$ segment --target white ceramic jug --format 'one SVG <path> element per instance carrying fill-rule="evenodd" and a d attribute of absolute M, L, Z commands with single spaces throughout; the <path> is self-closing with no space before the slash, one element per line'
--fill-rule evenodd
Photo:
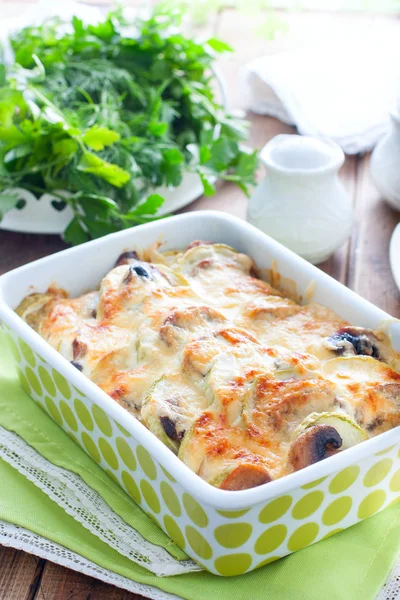
<path fill-rule="evenodd" d="M 400 210 L 400 105 L 395 112 L 391 113 L 391 117 L 392 123 L 390 131 L 379 141 L 374 150 L 371 158 L 370 169 L 372 178 L 376 186 L 382 195 L 393 208 Z"/>
<path fill-rule="evenodd" d="M 352 223 L 352 202 L 338 177 L 338 171 L 344 160 L 344 154 L 338 145 L 333 142 L 307 136 L 289 135 L 277 135 L 261 151 L 260 158 L 267 171 L 266 177 L 255 190 L 249 202 L 247 217 L 249 222 L 314 264 L 326 260 L 346 239 L 350 235 Z"/>

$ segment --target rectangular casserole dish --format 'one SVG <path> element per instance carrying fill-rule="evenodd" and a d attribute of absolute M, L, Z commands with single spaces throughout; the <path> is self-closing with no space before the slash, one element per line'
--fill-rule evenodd
<path fill-rule="evenodd" d="M 219 212 L 206 211 L 186 214 L 123 231 L 23 266 L 0 277 L 0 316 L 15 357 L 23 386 L 34 400 L 95 460 L 116 478 L 122 487 L 188 555 L 211 572 L 223 576 L 242 574 L 312 544 L 380 511 L 400 498 L 400 450 L 399 427 L 295 473 L 259 487 L 241 491 L 225 491 L 212 487 L 195 474 L 137 420 L 76 369 L 21 319 L 13 310 L 28 293 L 45 291 L 53 282 L 75 296 L 96 287 L 124 250 L 144 248 L 157 241 L 163 241 L 162 250 L 184 247 L 195 239 L 205 239 L 228 244 L 252 257 L 261 271 L 273 270 L 279 273 L 282 281 L 296 282 L 298 295 L 305 297 L 312 288 L 312 300 L 330 308 L 352 324 L 373 329 L 386 320 L 395 350 L 400 350 L 400 323 L 276 242 L 242 220 Z"/>

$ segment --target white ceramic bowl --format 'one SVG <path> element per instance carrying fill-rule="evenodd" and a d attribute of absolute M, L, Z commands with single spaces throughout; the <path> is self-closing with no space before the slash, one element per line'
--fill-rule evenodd
<path fill-rule="evenodd" d="M 374 149 L 371 156 L 370 167 L 371 176 L 377 188 L 381 193 L 384 199 L 396 210 L 400 210 L 400 170 L 399 166 L 400 158 L 400 107 L 390 113 L 391 121 L 391 127 L 387 134 L 380 139 Z"/>
<path fill-rule="evenodd" d="M 109 471 L 142 507 L 191 557 L 214 573 L 227 576 L 244 573 L 318 541 L 379 511 L 400 498 L 399 427 L 314 465 L 276 481 L 248 490 L 233 492 L 214 488 L 198 477 L 138 421 L 77 370 L 24 322 L 13 310 L 25 296 L 33 291 L 44 291 L 54 281 L 74 296 L 95 287 L 114 264 L 119 254 L 128 248 L 145 248 L 161 238 L 165 242 L 163 249 L 182 248 L 195 239 L 207 239 L 228 244 L 252 256 L 260 269 L 277 268 L 282 277 L 296 282 L 298 293 L 304 297 L 310 282 L 315 284 L 313 300 L 327 306 L 355 325 L 374 328 L 389 316 L 244 221 L 218 212 L 206 211 L 181 215 L 114 234 L 42 259 L 3 275 L 0 279 L 0 317 L 8 334 L 24 387 L 36 402 L 74 438 L 104 469 Z M 389 325 L 395 349 L 400 350 L 400 323 L 392 320 Z"/>

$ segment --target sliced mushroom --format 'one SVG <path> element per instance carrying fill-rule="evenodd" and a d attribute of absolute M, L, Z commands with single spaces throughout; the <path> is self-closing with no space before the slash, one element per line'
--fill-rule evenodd
<path fill-rule="evenodd" d="M 328 425 L 334 428 L 339 434 L 343 441 L 341 448 L 343 450 L 347 449 L 368 439 L 368 435 L 365 429 L 361 428 L 348 414 L 340 412 L 320 412 L 322 413 L 313 412 L 305 418 L 303 422 L 296 428 L 295 435 L 299 435 L 311 427 L 317 425 Z"/>
<path fill-rule="evenodd" d="M 342 446 L 342 439 L 338 432 L 332 427 L 328 425 L 314 425 L 301 434 L 292 444 L 289 451 L 288 462 L 295 471 L 302 469 L 310 465 L 320 461 L 336 453 Z"/>
<path fill-rule="evenodd" d="M 184 430 L 178 432 L 176 427 L 176 423 L 170 417 L 166 416 L 162 416 L 159 418 L 162 427 L 169 438 L 174 441 L 180 442 L 184 435 Z"/>
<path fill-rule="evenodd" d="M 238 491 L 253 488 L 270 482 L 272 479 L 264 466 L 255 464 L 240 464 L 239 466 L 235 467 L 231 471 L 223 480 L 219 487 L 224 490 Z"/>
<path fill-rule="evenodd" d="M 75 361 L 71 361 L 71 365 L 75 367 L 75 368 L 81 372 L 83 371 L 83 365 L 79 362 Z"/>
<path fill-rule="evenodd" d="M 124 284 L 129 284 L 136 277 L 138 277 L 145 281 L 152 281 L 158 284 L 164 284 L 166 282 L 174 286 L 183 286 L 188 285 L 188 281 L 178 272 L 174 271 L 168 266 L 161 264 L 156 265 L 151 263 L 135 259 L 131 259 L 129 263 L 129 269 L 123 281 Z"/>
<path fill-rule="evenodd" d="M 118 258 L 115 264 L 115 267 L 132 264 L 132 262 L 138 260 L 138 254 L 134 251 L 129 251 L 122 253 Z"/>
<path fill-rule="evenodd" d="M 76 337 L 73 341 L 72 344 L 73 360 L 75 361 L 78 359 L 83 358 L 86 354 L 88 350 L 88 348 L 87 344 L 83 342 Z"/>
<path fill-rule="evenodd" d="M 344 356 L 361 355 L 370 356 L 378 360 L 382 359 L 379 349 L 379 341 L 375 334 L 369 329 L 348 326 L 340 329 L 333 335 L 327 339 L 328 346 L 338 355 Z"/>
<path fill-rule="evenodd" d="M 153 279 L 152 274 L 154 270 L 154 267 L 147 263 L 143 263 L 142 261 L 136 260 L 130 263 L 128 272 L 123 281 L 124 284 L 129 284 L 134 277 L 138 277 L 149 280 Z"/>

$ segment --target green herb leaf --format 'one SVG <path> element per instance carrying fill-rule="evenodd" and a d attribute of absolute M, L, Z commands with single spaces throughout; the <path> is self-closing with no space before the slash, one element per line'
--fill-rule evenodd
<path fill-rule="evenodd" d="M 4 156 L 3 160 L 5 164 L 9 163 L 16 160 L 20 158 L 26 157 L 28 155 L 32 153 L 32 146 L 29 144 L 23 144 L 12 149 L 7 152 Z"/>
<path fill-rule="evenodd" d="M 82 157 L 78 166 L 78 170 L 96 175 L 107 182 L 116 187 L 121 187 L 130 180 L 130 173 L 114 164 L 112 164 L 91 153 L 85 152 Z"/>
<path fill-rule="evenodd" d="M 255 179 L 254 175 L 258 165 L 258 155 L 257 151 L 249 153 L 243 152 L 240 156 L 237 167 L 236 172 L 239 178 L 241 178 L 247 182 L 255 183 Z"/>
<path fill-rule="evenodd" d="M 88 26 L 88 31 L 92 34 L 106 42 L 110 42 L 115 33 L 115 30 L 111 19 L 107 17 L 105 21 L 94 26 L 92 25 Z"/>
<path fill-rule="evenodd" d="M 70 138 L 64 138 L 66 139 L 57 140 L 52 143 L 52 148 L 55 155 L 61 155 L 69 157 L 77 152 L 78 148 L 78 144 L 74 139 Z"/>
<path fill-rule="evenodd" d="M 233 48 L 229 45 L 221 40 L 215 38 L 211 38 L 207 40 L 206 44 L 215 51 L 219 53 L 226 52 L 233 52 Z"/>
<path fill-rule="evenodd" d="M 112 222 L 100 219 L 95 220 L 88 220 L 87 225 L 91 237 L 96 238 L 104 236 L 109 234 L 115 231 L 115 226 Z"/>
<path fill-rule="evenodd" d="M 73 16 L 72 19 L 72 24 L 75 34 L 77 38 L 83 37 L 85 33 L 85 29 L 82 20 L 75 16 Z"/>
<path fill-rule="evenodd" d="M 97 219 L 95 218 L 105 219 L 111 216 L 118 214 L 118 206 L 116 202 L 109 197 L 92 194 L 84 194 L 80 199 L 80 204 L 86 217 L 90 220 Z M 87 224 L 89 224 L 88 220 Z"/>
<path fill-rule="evenodd" d="M 231 165 L 238 153 L 238 143 L 234 140 L 224 138 L 220 138 L 214 142 L 210 149 L 211 155 L 207 163 L 208 167 L 216 172 L 222 171 Z"/>
<path fill-rule="evenodd" d="M 100 127 L 96 125 L 84 133 L 83 138 L 83 142 L 92 149 L 96 151 L 101 151 L 107 146 L 112 145 L 120 139 L 120 134 L 105 127 Z"/>
<path fill-rule="evenodd" d="M 168 123 L 164 122 L 153 122 L 149 124 L 149 132 L 153 135 L 157 137 L 161 137 L 165 135 L 167 133 L 168 127 Z"/>
<path fill-rule="evenodd" d="M 170 148 L 172 149 L 165 150 L 163 153 L 163 157 L 166 162 L 170 165 L 180 165 L 184 162 L 184 158 L 182 152 L 181 152 L 176 148 Z"/>
<path fill-rule="evenodd" d="M 4 64 L 0 64 L 0 87 L 4 86 L 6 83 L 6 68 Z"/>
<path fill-rule="evenodd" d="M 205 196 L 211 196 L 215 194 L 215 187 L 211 180 L 204 174 L 200 174 L 201 181 L 203 186 Z"/>
<path fill-rule="evenodd" d="M 135 208 L 135 210 L 129 212 L 127 216 L 132 217 L 144 215 L 155 215 L 160 207 L 164 204 L 164 199 L 161 195 L 157 194 L 150 194 L 144 202 Z"/>
<path fill-rule="evenodd" d="M 11 125 L 8 127 L 0 127 L 0 142 L 3 142 L 7 148 L 12 148 L 20 145 L 26 141 L 26 137 L 22 131 L 15 125 Z"/>
<path fill-rule="evenodd" d="M 74 244 L 75 245 L 83 243 L 90 239 L 88 233 L 84 228 L 81 221 L 78 217 L 75 217 L 70 223 L 66 229 L 63 235 L 64 240 L 68 243 Z"/>

